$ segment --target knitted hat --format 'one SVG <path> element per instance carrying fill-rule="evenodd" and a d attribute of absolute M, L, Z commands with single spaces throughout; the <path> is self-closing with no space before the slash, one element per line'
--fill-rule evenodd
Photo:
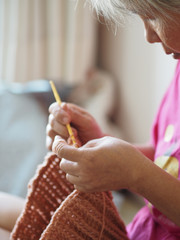
<path fill-rule="evenodd" d="M 106 240 L 119 239 L 124 240 L 128 239 L 124 225 L 112 200 L 112 196 L 110 192 L 85 193 L 75 190 L 73 185 L 67 181 L 65 175 L 59 167 L 60 160 L 56 155 L 51 153 L 52 154 L 48 154 L 43 164 L 38 167 L 35 177 L 30 181 L 25 206 L 15 225 L 11 235 L 11 240 L 59 240 L 74 239 L 83 240 L 87 239 L 90 240 L 101 239 Z"/>

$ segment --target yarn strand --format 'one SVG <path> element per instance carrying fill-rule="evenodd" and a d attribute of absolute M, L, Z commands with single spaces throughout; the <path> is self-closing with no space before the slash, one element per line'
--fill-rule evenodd
<path fill-rule="evenodd" d="M 105 225 L 105 217 L 106 207 L 105 196 L 105 192 L 102 192 L 103 202 L 103 206 L 102 221 L 102 226 L 101 231 L 99 237 L 99 239 L 97 240 L 101 240 L 103 233 Z"/>

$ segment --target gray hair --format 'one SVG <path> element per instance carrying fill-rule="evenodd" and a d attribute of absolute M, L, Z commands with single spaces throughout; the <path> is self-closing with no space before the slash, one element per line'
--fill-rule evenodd
<path fill-rule="evenodd" d="M 157 16 L 157 14 L 161 15 L 164 20 L 166 20 L 169 16 L 167 15 L 167 11 L 171 12 L 175 12 L 180 14 L 180 0 L 88 0 L 88 2 L 91 2 L 92 6 L 96 11 L 99 17 L 100 16 L 104 16 L 105 18 L 106 19 L 111 21 L 117 24 L 120 22 L 127 13 L 130 14 L 135 13 L 139 15 L 146 16 L 150 14 L 152 15 L 150 16 Z"/>

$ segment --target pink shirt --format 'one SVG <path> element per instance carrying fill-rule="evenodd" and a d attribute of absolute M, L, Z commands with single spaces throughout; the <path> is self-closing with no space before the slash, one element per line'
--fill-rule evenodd
<path fill-rule="evenodd" d="M 179 59 L 176 69 L 174 77 L 162 101 L 158 112 L 153 125 L 152 132 L 152 143 L 155 149 L 155 153 L 154 162 L 160 167 L 176 178 L 180 179 L 180 115 L 180 61 Z M 178 227 L 171 221 L 165 216 L 161 213 L 153 206 L 147 202 L 146 206 L 139 211 L 133 220 L 131 224 L 128 225 L 127 229 L 130 240 L 166 240 L 164 239 L 175 240 L 180 239 L 180 227 Z"/>

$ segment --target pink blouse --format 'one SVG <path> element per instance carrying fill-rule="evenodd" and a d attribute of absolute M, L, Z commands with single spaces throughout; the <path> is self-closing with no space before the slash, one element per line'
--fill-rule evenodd
<path fill-rule="evenodd" d="M 180 115 L 180 61 L 179 59 L 176 69 L 174 77 L 166 93 L 163 98 L 158 112 L 153 125 L 152 132 L 152 143 L 155 149 L 154 163 L 163 169 L 176 178 L 180 179 Z M 180 227 L 177 226 L 146 200 L 146 206 L 141 209 L 137 214 L 133 220 L 132 223 L 127 226 L 128 235 L 131 240 L 166 240 L 164 239 L 175 240 L 180 239 Z"/>

